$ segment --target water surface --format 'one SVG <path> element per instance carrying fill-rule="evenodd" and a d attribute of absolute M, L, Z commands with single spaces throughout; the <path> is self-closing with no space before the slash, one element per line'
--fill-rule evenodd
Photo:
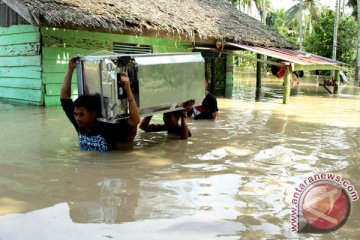
<path fill-rule="evenodd" d="M 188 120 L 193 136 L 187 140 L 178 140 L 163 133 L 144 133 L 140 131 L 133 145 L 124 145 L 118 150 L 106 153 L 99 153 L 78 151 L 76 132 L 59 107 L 41 108 L 0 103 L 0 236 L 0 240 L 25 239 L 221 239 L 356 239 L 360 233 L 360 205 L 354 201 L 351 217 L 343 227 L 333 233 L 299 235 L 290 231 L 291 200 L 296 186 L 314 172 L 333 172 L 349 180 L 360 192 L 359 162 L 360 133 L 360 107 L 359 88 L 351 85 L 341 86 L 339 95 L 330 95 L 310 78 L 303 80 L 299 87 L 293 89 L 289 105 L 282 105 L 281 81 L 273 78 L 264 80 L 261 102 L 254 102 L 254 74 L 243 74 L 235 81 L 232 99 L 219 98 L 220 119 L 216 122 Z M 161 116 L 156 116 L 154 122 L 161 122 Z"/>

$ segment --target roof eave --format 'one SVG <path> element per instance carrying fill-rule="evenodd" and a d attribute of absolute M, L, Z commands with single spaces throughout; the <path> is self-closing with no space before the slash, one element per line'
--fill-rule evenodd
<path fill-rule="evenodd" d="M 17 0 L 2 0 L 2 1 L 17 13 L 28 22 L 33 25 L 39 26 L 40 24 L 38 19 L 32 15 L 27 6 L 24 5 L 21 1 Z"/>

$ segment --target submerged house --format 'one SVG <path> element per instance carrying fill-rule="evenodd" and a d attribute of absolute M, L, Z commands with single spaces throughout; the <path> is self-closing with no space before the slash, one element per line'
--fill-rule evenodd
<path fill-rule="evenodd" d="M 288 41 L 260 22 L 242 13 L 230 4 L 222 0 L 104 0 L 52 0 L 0 0 L 0 99 L 36 105 L 59 105 L 59 94 L 68 59 L 76 54 L 87 55 L 117 53 L 151 53 L 203 51 L 207 66 L 211 67 L 219 53 L 213 54 L 213 50 L 240 50 L 239 46 L 255 46 L 294 49 Z M 225 84 L 232 84 L 232 57 L 228 57 L 227 64 L 224 69 Z M 76 82 L 73 78 L 73 94 L 76 94 Z M 225 45 L 227 41 L 236 45 Z"/>

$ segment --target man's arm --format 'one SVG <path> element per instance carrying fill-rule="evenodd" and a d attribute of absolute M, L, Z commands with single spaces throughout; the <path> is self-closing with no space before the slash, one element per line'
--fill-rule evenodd
<path fill-rule="evenodd" d="M 218 108 L 217 101 L 216 97 L 214 95 L 214 106 L 212 114 L 214 120 L 217 120 L 219 116 L 218 112 Z"/>
<path fill-rule="evenodd" d="M 187 122 L 186 117 L 187 112 L 189 112 L 192 108 L 195 102 L 195 100 L 194 99 L 190 99 L 183 104 L 183 108 L 181 116 L 181 125 L 180 138 L 183 139 L 188 139 L 188 138 L 190 135 L 190 133 Z"/>
<path fill-rule="evenodd" d="M 127 74 L 128 73 L 122 73 L 121 76 L 121 80 L 124 84 L 124 88 L 126 92 L 128 97 L 129 107 L 130 117 L 128 120 L 128 124 L 133 127 L 135 127 L 140 123 L 140 119 L 138 107 L 134 97 L 131 90 L 129 78 Z"/>
<path fill-rule="evenodd" d="M 150 121 L 151 121 L 152 116 L 148 116 L 144 118 L 141 122 L 139 127 L 141 127 L 139 128 L 146 132 L 148 130 Z"/>
<path fill-rule="evenodd" d="M 212 112 L 213 120 L 217 120 L 218 118 L 218 111 L 214 112 Z"/>
<path fill-rule="evenodd" d="M 207 101 L 207 105 L 208 105 L 207 107 L 211 113 L 212 119 L 215 120 L 219 117 L 218 112 L 217 100 L 215 96 L 209 93 L 206 95 Z"/>
<path fill-rule="evenodd" d="M 74 57 L 70 59 L 68 64 L 68 68 L 63 81 L 60 94 L 60 99 L 67 99 L 71 98 L 71 83 L 73 72 L 76 67 L 76 57 Z"/>
<path fill-rule="evenodd" d="M 69 60 L 68 64 L 68 68 L 63 81 L 60 93 L 61 105 L 66 115 L 75 128 L 77 130 L 78 130 L 78 126 L 75 120 L 74 115 L 74 105 L 71 99 L 71 84 L 72 76 L 73 72 L 76 67 L 76 58 L 74 57 Z"/>
<path fill-rule="evenodd" d="M 189 135 L 189 130 L 187 122 L 185 113 L 182 113 L 181 118 L 181 125 L 180 138 L 183 139 L 188 139 Z"/>

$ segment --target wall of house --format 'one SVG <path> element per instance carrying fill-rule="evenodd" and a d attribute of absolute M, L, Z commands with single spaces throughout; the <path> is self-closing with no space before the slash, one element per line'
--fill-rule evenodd
<path fill-rule="evenodd" d="M 60 29 L 48 28 L 41 28 L 42 44 L 42 52 L 43 80 L 45 104 L 46 106 L 59 105 L 59 94 L 64 75 L 67 68 L 68 59 L 77 54 L 86 55 L 93 55 L 102 51 L 112 51 L 114 42 L 143 44 L 147 45 L 151 45 L 153 49 L 153 53 L 174 52 L 180 52 L 191 51 L 185 47 L 190 43 L 168 39 L 145 37 L 130 35 L 126 35 L 92 32 Z M 73 76 L 72 92 L 73 96 L 77 95 L 76 76 L 75 72 Z M 108 52 L 103 52 L 106 54 L 112 54 Z"/>
<path fill-rule="evenodd" d="M 42 105 L 43 101 L 41 71 L 40 38 L 40 32 L 38 28 L 30 25 L 13 25 L 9 27 L 0 27 L 0 99 L 5 99 L 9 101 L 35 105 Z"/>

